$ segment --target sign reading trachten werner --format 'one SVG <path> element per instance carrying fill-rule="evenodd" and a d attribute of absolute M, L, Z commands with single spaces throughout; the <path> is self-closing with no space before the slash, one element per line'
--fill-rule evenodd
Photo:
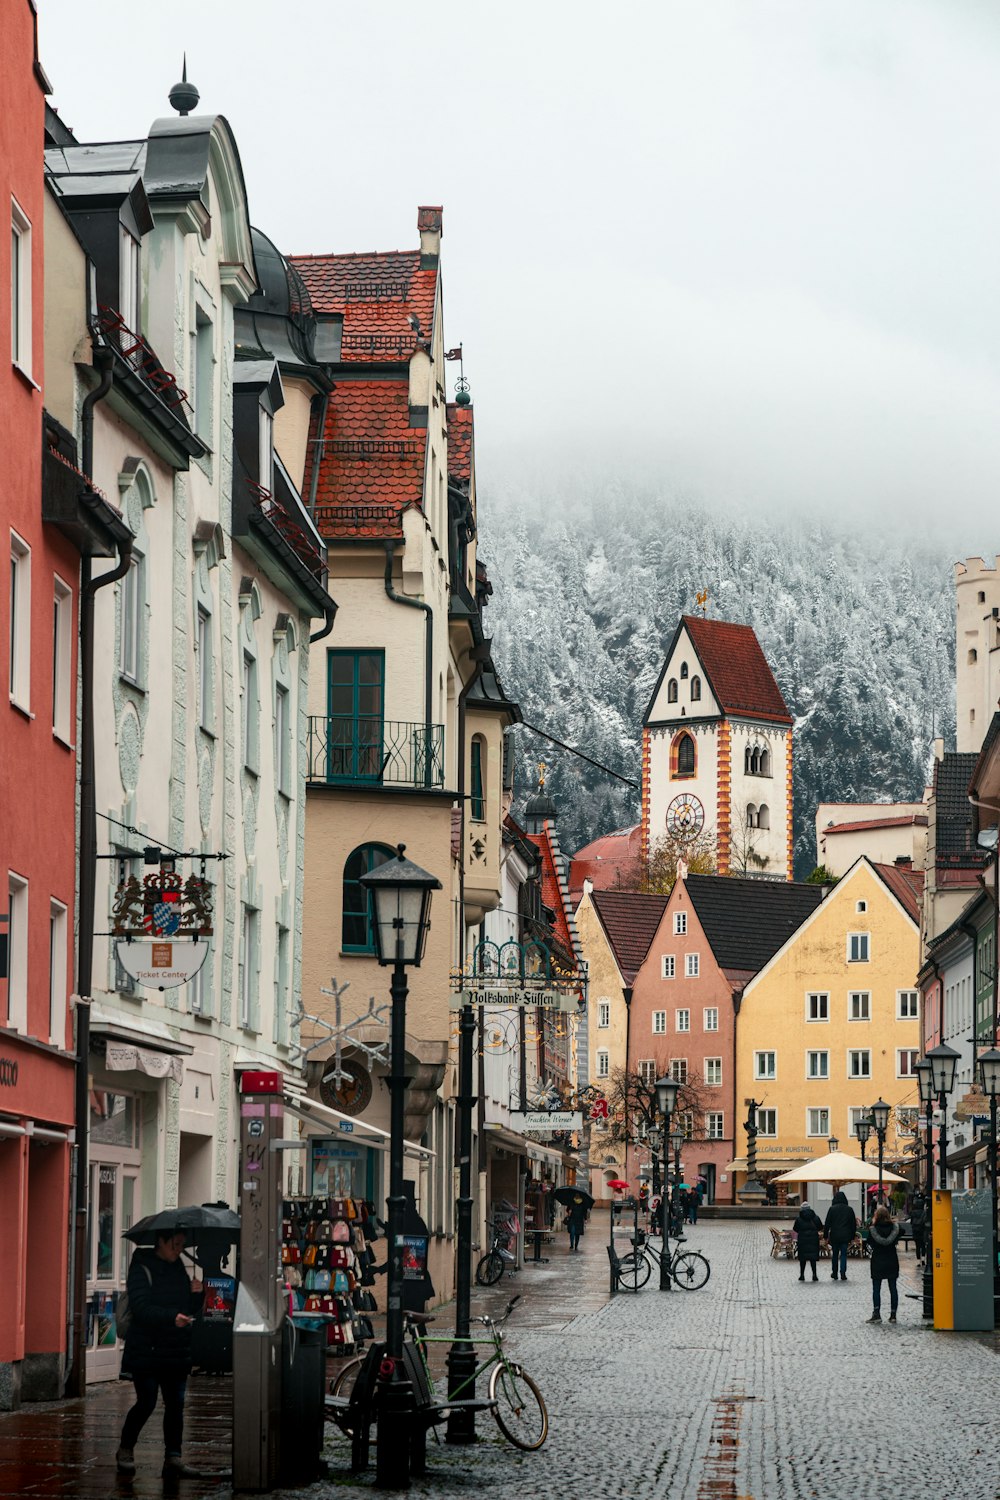
<path fill-rule="evenodd" d="M 511 1111 L 511 1121 L 516 1129 L 535 1132 L 546 1131 L 556 1132 L 581 1130 L 583 1125 L 582 1112 L 567 1110 L 543 1111 Z"/>

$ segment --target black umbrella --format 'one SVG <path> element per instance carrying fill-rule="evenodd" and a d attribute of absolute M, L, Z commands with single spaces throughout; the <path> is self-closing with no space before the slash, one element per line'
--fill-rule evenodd
<path fill-rule="evenodd" d="M 590 1194 L 581 1188 L 567 1186 L 556 1189 L 553 1194 L 554 1200 L 566 1206 L 571 1207 L 582 1202 L 584 1206 L 588 1211 L 593 1208 L 595 1200 Z"/>
<path fill-rule="evenodd" d="M 241 1221 L 239 1215 L 223 1204 L 211 1205 L 199 1205 L 166 1209 L 142 1219 L 125 1232 L 123 1237 L 140 1246 L 155 1246 L 158 1234 L 184 1232 L 188 1244 L 230 1244 L 239 1239 Z"/>

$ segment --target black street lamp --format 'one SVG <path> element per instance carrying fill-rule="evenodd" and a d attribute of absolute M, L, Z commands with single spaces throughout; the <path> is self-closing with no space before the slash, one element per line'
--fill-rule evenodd
<path fill-rule="evenodd" d="M 391 1006 L 390 1117 L 390 1173 L 387 1222 L 388 1244 L 386 1370 L 380 1396 L 376 1460 L 376 1482 L 379 1487 L 402 1488 L 409 1485 L 412 1416 L 414 1408 L 414 1390 L 406 1375 L 403 1354 L 404 1311 L 403 1306 L 404 1138 L 405 1094 L 408 1082 L 405 1071 L 407 968 L 420 966 L 428 934 L 432 891 L 442 889 L 440 881 L 405 857 L 405 846 L 398 845 L 396 859 L 390 859 L 360 879 L 369 896 L 377 962 L 393 968 L 390 985 Z M 469 1236 L 464 1258 L 460 1245 L 456 1287 L 461 1298 L 463 1270 L 466 1284 L 466 1337 L 468 1332 L 469 1267 L 471 1256 L 471 1196 L 466 1206 L 459 1199 L 459 1226 L 461 1234 L 462 1209 L 467 1208 Z"/>
<path fill-rule="evenodd" d="M 660 1260 L 660 1273 L 659 1290 L 671 1291 L 669 1264 L 669 1223 L 670 1205 L 668 1199 L 668 1143 L 671 1119 L 676 1107 L 679 1084 L 673 1079 L 665 1075 L 655 1081 L 656 1100 L 662 1121 L 663 1168 L 662 1173 L 661 1211 L 662 1252 Z"/>
<path fill-rule="evenodd" d="M 855 1133 L 860 1145 L 861 1161 L 864 1166 L 866 1160 L 866 1151 L 873 1127 L 873 1122 L 869 1117 L 864 1116 L 855 1124 Z M 863 1180 L 861 1186 L 862 1210 L 861 1222 L 865 1222 L 865 1211 L 867 1206 L 866 1197 L 866 1188 Z"/>
<path fill-rule="evenodd" d="M 997 1325 L 996 1315 L 1000 1290 L 1000 1237 L 998 1237 L 997 1138 L 998 1097 L 1000 1097 L 1000 1053 L 995 1044 L 979 1056 L 978 1063 L 983 1090 L 990 1100 L 990 1131 L 989 1154 L 990 1181 L 992 1200 L 994 1305 L 994 1320 Z"/>
<path fill-rule="evenodd" d="M 839 1139 L 834 1136 L 828 1137 L 828 1148 L 831 1153 L 836 1153 L 839 1149 Z"/>
<path fill-rule="evenodd" d="M 945 1191 L 947 1183 L 947 1097 L 954 1088 L 955 1076 L 960 1053 L 944 1042 L 926 1052 L 926 1056 L 931 1065 L 931 1076 L 941 1115 L 939 1142 L 939 1172 L 940 1188 Z"/>
<path fill-rule="evenodd" d="M 891 1106 L 881 1098 L 870 1108 L 870 1115 L 877 1138 L 878 1144 L 878 1183 L 877 1202 L 880 1206 L 883 1201 L 883 1183 L 884 1149 Z"/>
<path fill-rule="evenodd" d="M 933 1318 L 933 1283 L 931 1250 L 932 1228 L 933 1162 L 932 1128 L 935 1097 L 931 1063 L 926 1056 L 918 1061 L 915 1068 L 917 1074 L 919 1097 L 925 1111 L 925 1222 L 922 1317 Z"/>
<path fill-rule="evenodd" d="M 670 1142 L 673 1149 L 674 1161 L 674 1178 L 676 1189 L 680 1189 L 682 1174 L 680 1155 L 686 1137 L 683 1129 L 676 1127 L 670 1132 Z"/>
<path fill-rule="evenodd" d="M 652 1173 L 651 1192 L 654 1197 L 661 1193 L 659 1151 L 661 1143 L 660 1131 L 655 1127 L 649 1129 L 646 1137 L 651 1155 Z"/>

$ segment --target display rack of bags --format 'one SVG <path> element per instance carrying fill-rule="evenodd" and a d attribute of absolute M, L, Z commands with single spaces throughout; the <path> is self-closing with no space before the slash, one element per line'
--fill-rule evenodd
<path fill-rule="evenodd" d="M 351 1198 L 296 1197 L 284 1200 L 282 1208 L 282 1264 L 290 1316 L 309 1327 L 325 1326 L 329 1352 L 353 1352 L 359 1341 L 373 1336 L 368 1314 L 374 1310 L 374 1299 L 368 1289 L 373 1283 L 374 1257 L 369 1247 L 378 1232 L 372 1204 Z"/>

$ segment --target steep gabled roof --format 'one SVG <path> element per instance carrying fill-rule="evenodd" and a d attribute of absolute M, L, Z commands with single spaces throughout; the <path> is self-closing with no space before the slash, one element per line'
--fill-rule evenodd
<path fill-rule="evenodd" d="M 648 720 L 682 629 L 686 628 L 704 673 L 723 714 L 762 719 L 792 725 L 792 718 L 756 635 L 752 627 L 698 616 L 683 615 L 666 654 L 663 667 L 643 719 Z"/>
<path fill-rule="evenodd" d="M 410 506 L 422 507 L 427 431 L 410 425 L 408 380 L 387 376 L 381 379 L 340 380 L 328 401 L 321 445 L 311 442 L 310 453 L 318 455 L 319 469 L 316 485 L 315 524 L 324 537 L 356 537 L 397 538 L 402 536 L 402 513 Z M 314 424 L 311 437 L 317 437 Z"/>
<path fill-rule="evenodd" d="M 924 883 L 924 874 L 922 870 L 916 870 L 910 865 L 886 865 L 873 862 L 873 867 L 885 884 L 904 908 L 915 924 L 920 925 L 920 904 Z"/>
<path fill-rule="evenodd" d="M 948 864 L 963 863 L 979 868 L 990 857 L 975 845 L 974 811 L 968 799 L 968 788 L 978 760 L 977 753 L 947 752 L 934 766 L 933 792 L 935 809 L 936 857 L 948 856 Z"/>
<path fill-rule="evenodd" d="M 626 984 L 632 985 L 646 957 L 661 920 L 669 898 L 667 896 L 595 889 L 591 894 L 591 900 L 616 962 Z"/>
<path fill-rule="evenodd" d="M 427 341 L 431 336 L 437 285 L 437 267 L 422 269 L 420 250 L 349 254 L 303 255 L 289 257 L 305 283 L 316 313 L 343 316 L 343 331 L 340 355 L 342 362 L 408 362 L 420 340 Z M 419 334 L 410 321 L 411 316 L 419 321 Z"/>
<path fill-rule="evenodd" d="M 578 968 L 582 970 L 585 960 L 569 892 L 568 877 L 568 863 L 562 853 L 554 822 L 546 818 L 541 833 L 524 835 L 538 849 L 542 858 L 541 892 L 543 904 L 554 912 L 553 928 L 558 942 L 573 956 Z"/>
<path fill-rule="evenodd" d="M 907 814 L 907 815 L 865 819 L 858 821 L 830 824 L 820 830 L 820 835 L 824 837 L 832 834 L 851 833 L 906 826 L 928 826 L 928 816 L 921 814 Z"/>
<path fill-rule="evenodd" d="M 446 405 L 446 413 L 448 428 L 448 477 L 450 481 L 468 485 L 472 477 L 473 463 L 474 422 L 472 406 L 461 406 L 453 402 Z"/>
<path fill-rule="evenodd" d="M 759 971 L 821 903 L 824 894 L 819 886 L 793 882 L 701 875 L 687 875 L 685 887 L 718 964 L 723 970 Z"/>

